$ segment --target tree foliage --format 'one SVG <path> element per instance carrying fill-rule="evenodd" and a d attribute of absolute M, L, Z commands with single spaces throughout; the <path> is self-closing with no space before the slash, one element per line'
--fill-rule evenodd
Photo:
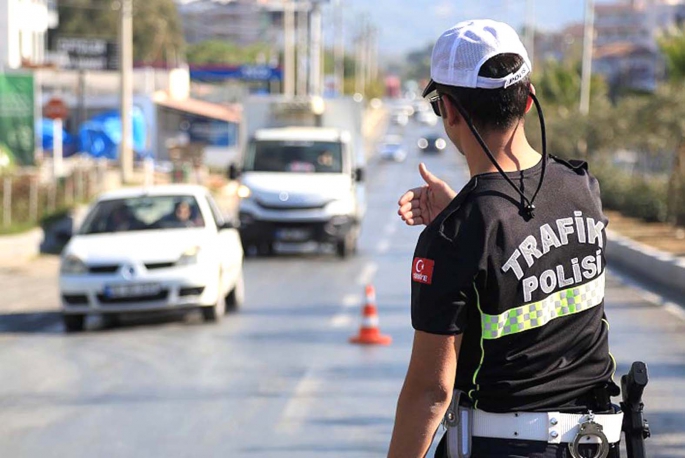
<path fill-rule="evenodd" d="M 257 43 L 245 46 L 240 46 L 232 42 L 221 40 L 209 40 L 187 46 L 187 59 L 188 63 L 199 64 L 216 64 L 233 65 L 250 64 L 267 63 L 271 55 L 272 51 L 271 45 L 264 43 Z"/>
<path fill-rule="evenodd" d="M 182 56 L 184 43 L 181 23 L 174 0 L 133 0 L 133 42 L 134 60 L 141 62 L 175 62 Z M 65 2 L 58 2 L 58 9 L 60 20 L 59 26 L 55 32 L 56 36 L 106 38 L 115 42 L 118 36 L 119 10 L 113 9 L 111 1 L 101 0 L 69 0 Z"/>

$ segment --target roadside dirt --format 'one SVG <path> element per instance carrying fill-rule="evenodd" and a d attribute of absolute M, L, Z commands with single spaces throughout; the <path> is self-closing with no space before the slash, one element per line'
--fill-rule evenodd
<path fill-rule="evenodd" d="M 685 256 L 685 228 L 677 228 L 672 225 L 664 223 L 648 223 L 635 218 L 626 217 L 615 211 L 607 211 L 605 212 L 609 220 L 609 224 L 608 228 L 622 235 L 644 244 L 678 256 Z"/>

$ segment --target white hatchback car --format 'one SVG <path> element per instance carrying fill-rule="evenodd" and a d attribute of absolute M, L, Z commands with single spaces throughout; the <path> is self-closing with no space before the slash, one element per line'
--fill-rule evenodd
<path fill-rule="evenodd" d="M 225 221 L 217 205 L 207 189 L 200 186 L 173 185 L 145 188 L 131 188 L 103 194 L 93 205 L 80 228 L 64 249 L 61 260 L 59 285 L 65 327 L 68 332 L 83 330 L 85 317 L 90 313 L 111 314 L 161 310 L 200 308 L 206 321 L 217 321 L 226 311 L 240 307 L 244 299 L 243 252 L 239 233 L 230 221 Z"/>

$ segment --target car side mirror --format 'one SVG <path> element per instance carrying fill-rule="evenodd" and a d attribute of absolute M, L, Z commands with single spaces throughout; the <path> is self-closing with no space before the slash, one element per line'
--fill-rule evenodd
<path fill-rule="evenodd" d="M 240 171 L 239 167 L 234 163 L 233 163 L 229 165 L 227 176 L 228 175 L 229 180 L 237 180 L 239 177 L 241 172 Z"/>
<path fill-rule="evenodd" d="M 219 227 L 220 230 L 227 229 L 237 229 L 241 226 L 240 225 L 239 221 L 236 219 L 230 218 L 232 219 L 226 219 Z"/>
<path fill-rule="evenodd" d="M 357 168 L 355 171 L 355 181 L 358 182 L 363 182 L 365 179 L 365 170 L 362 168 Z"/>

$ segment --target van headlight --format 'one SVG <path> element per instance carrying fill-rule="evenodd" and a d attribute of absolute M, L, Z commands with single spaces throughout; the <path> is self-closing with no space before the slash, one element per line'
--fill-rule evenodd
<path fill-rule="evenodd" d="M 177 262 L 176 264 L 179 266 L 184 266 L 197 264 L 199 259 L 200 247 L 198 246 L 194 246 L 185 251 Z"/>
<path fill-rule="evenodd" d="M 88 269 L 85 263 L 78 257 L 74 255 L 70 254 L 62 258 L 60 269 L 60 273 L 66 275 L 79 275 L 87 273 Z"/>
<path fill-rule="evenodd" d="M 350 199 L 343 199 L 339 200 L 335 200 L 329 203 L 326 207 L 326 213 L 333 215 L 351 215 L 354 211 L 354 202 Z"/>
<path fill-rule="evenodd" d="M 446 148 L 447 144 L 445 140 L 441 138 L 440 138 L 436 140 L 436 147 L 438 150 L 442 150 Z"/>

